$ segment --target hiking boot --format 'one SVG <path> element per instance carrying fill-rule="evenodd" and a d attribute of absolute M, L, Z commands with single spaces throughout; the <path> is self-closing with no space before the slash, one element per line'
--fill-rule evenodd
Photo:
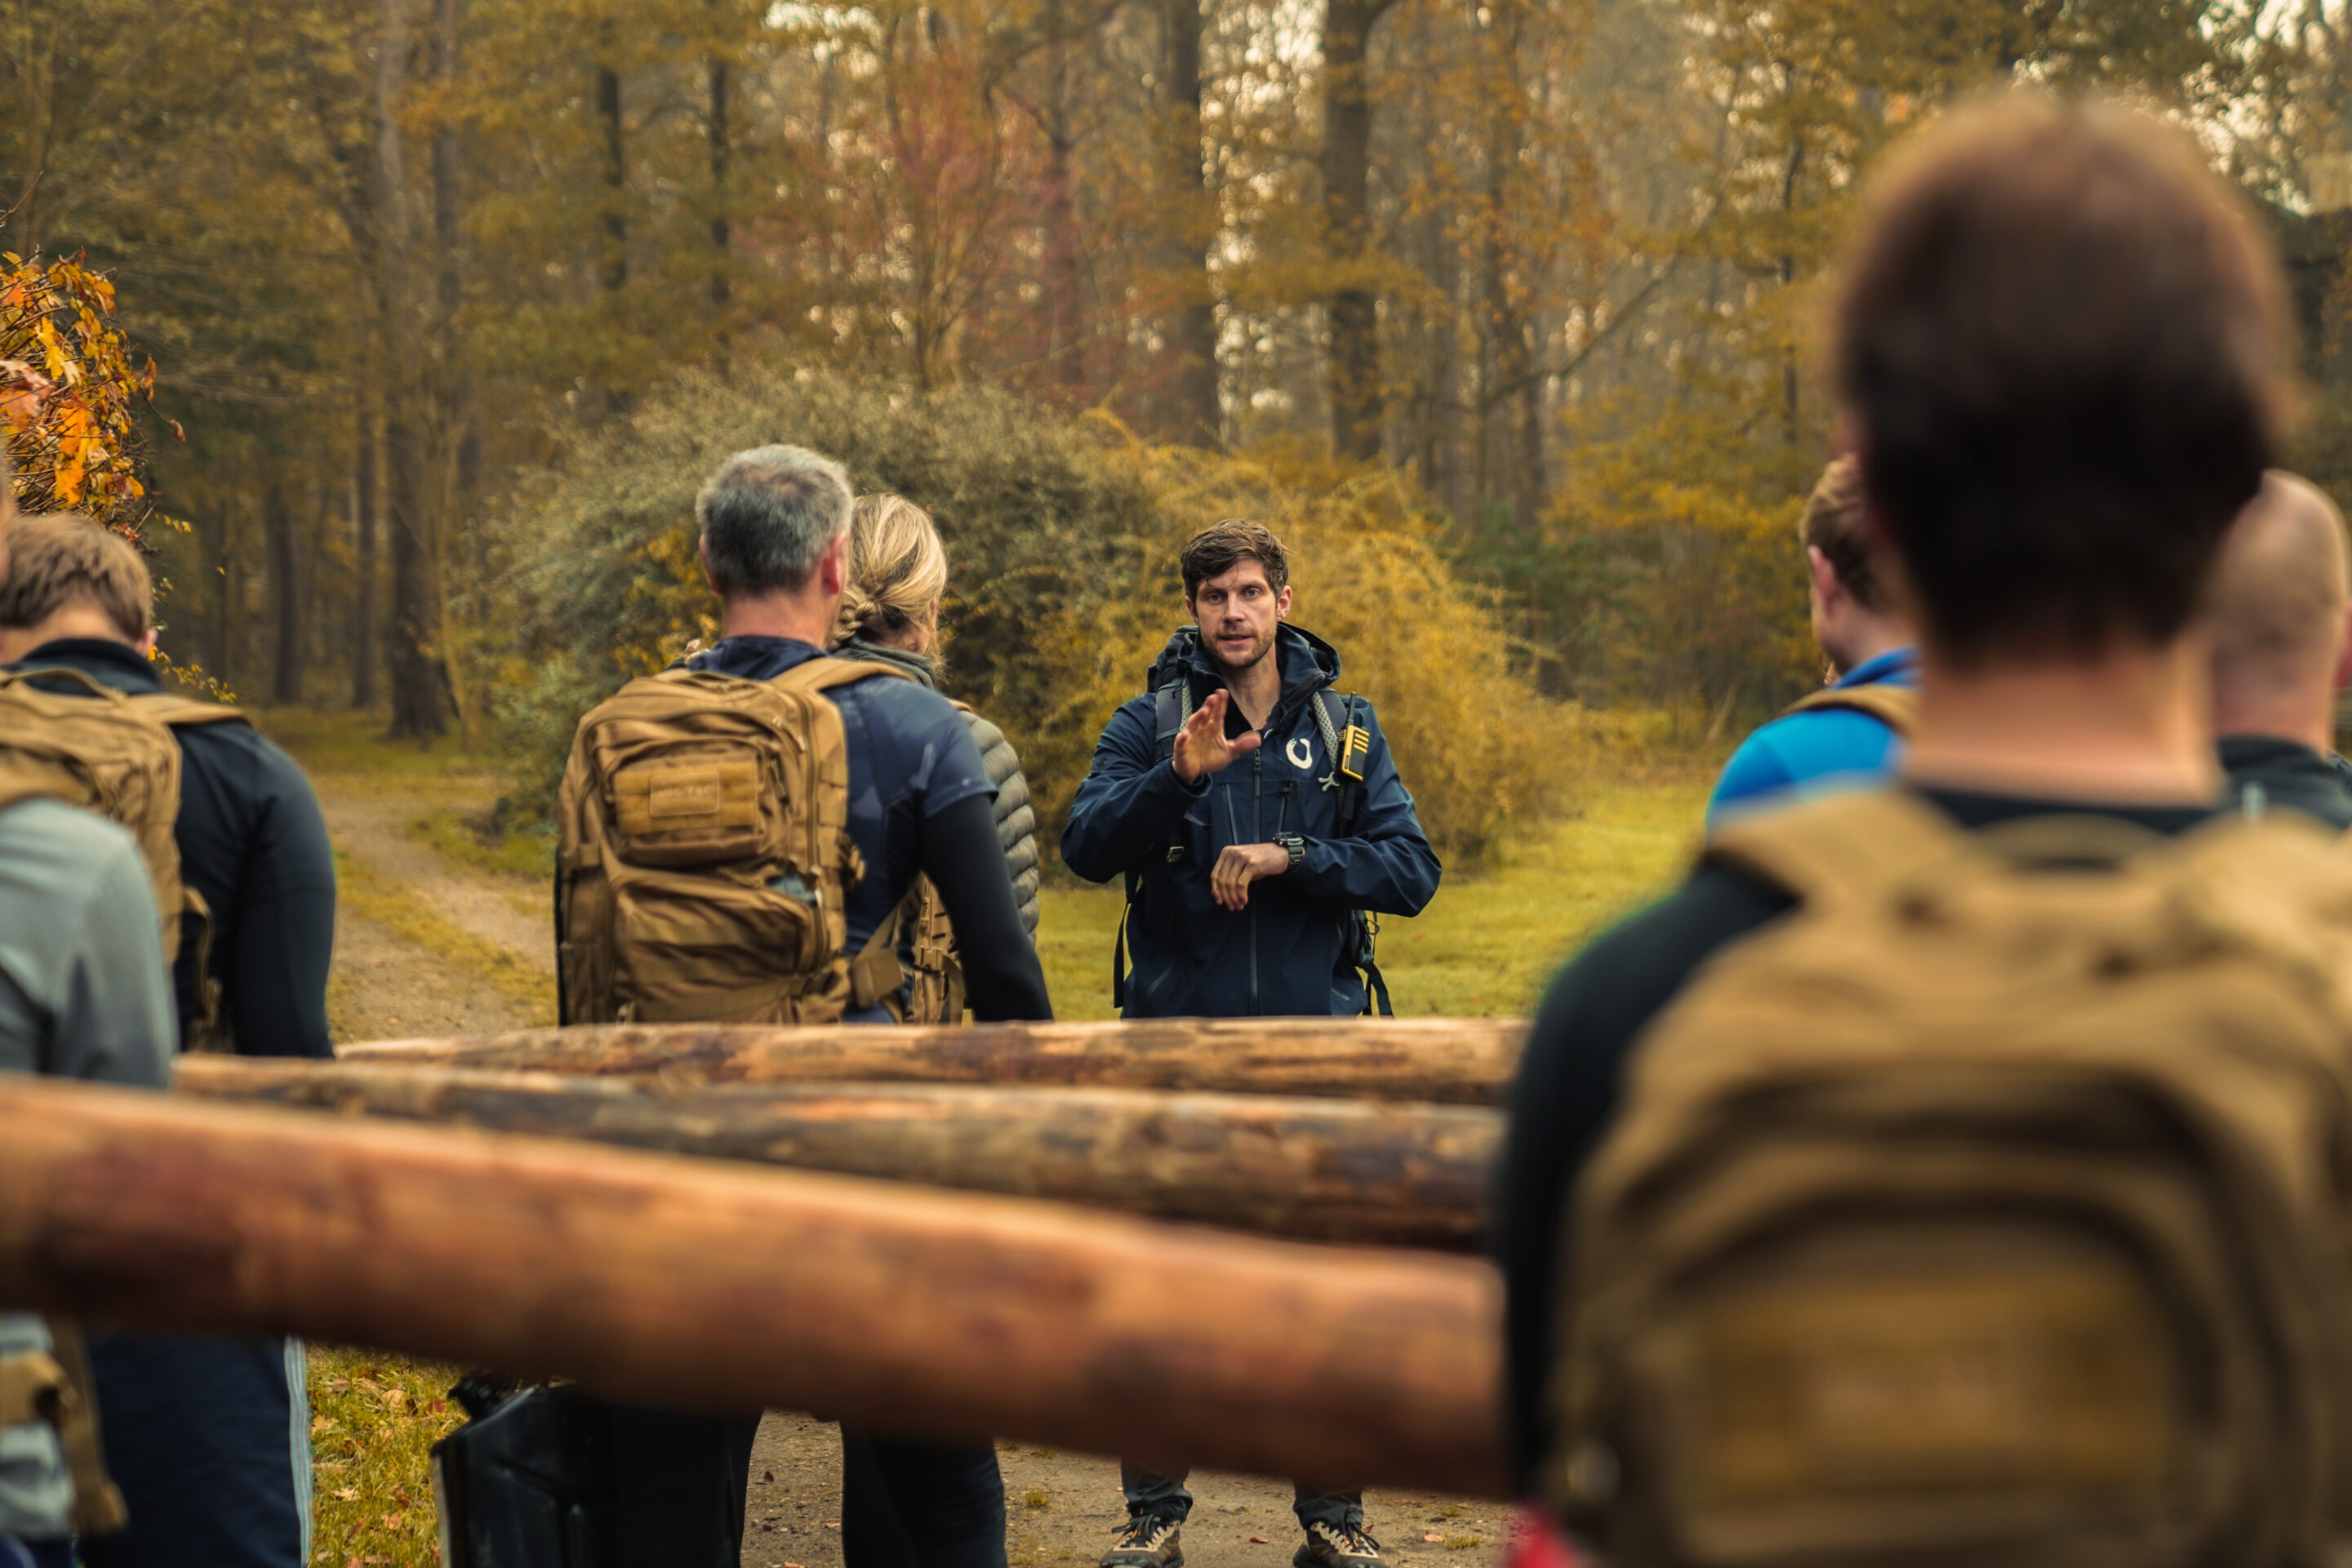
<path fill-rule="evenodd" d="M 1178 1521 L 1158 1514 L 1145 1512 L 1132 1515 L 1109 1549 L 1099 1559 L 1098 1568 L 1181 1568 L 1184 1562 L 1180 1542 L 1181 1525 Z"/>
<path fill-rule="evenodd" d="M 1294 1568 L 1385 1568 L 1379 1543 L 1360 1527 L 1317 1521 L 1307 1527 L 1307 1540 L 1293 1557 Z"/>

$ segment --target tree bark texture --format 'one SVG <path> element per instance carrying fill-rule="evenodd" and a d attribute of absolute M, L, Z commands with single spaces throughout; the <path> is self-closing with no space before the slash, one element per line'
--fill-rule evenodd
<path fill-rule="evenodd" d="M 1501 1120 L 1492 1110 L 1303 1098 L 1105 1089 L 803 1083 L 673 1089 L 643 1081 L 578 1079 L 545 1073 L 318 1063 L 224 1057 L 184 1058 L 174 1078 L 180 1091 L 213 1099 L 331 1109 L 350 1114 L 444 1123 L 1071 1202 L 1155 1218 L 1305 1239 L 1475 1250 L 1482 1240 L 1484 1191 L 1501 1143 Z"/>
<path fill-rule="evenodd" d="M 707 64 L 707 131 L 712 205 L 709 231 L 714 253 L 708 296 L 713 308 L 723 308 L 730 301 L 731 229 L 728 208 L 730 164 L 731 156 L 730 99 L 730 66 L 724 57 L 713 53 Z"/>
<path fill-rule="evenodd" d="M 687 1411 L 808 1410 L 895 1436 L 956 1442 L 1000 1436 L 1167 1467 L 1182 1463 L 1501 1496 L 1498 1284 L 1489 1266 L 1467 1260 L 1265 1240 L 1021 1200 L 440 1128 L 387 1125 L 14 1075 L 0 1090 L 0 1301 L 91 1320 L 202 1333 L 296 1333 L 534 1376 L 570 1375 L 601 1396 Z"/>
<path fill-rule="evenodd" d="M 1175 369 L 1171 396 L 1174 439 L 1192 444 L 1217 446 L 1222 435 L 1214 291 L 1207 257 L 1218 228 L 1213 195 L 1207 188 L 1202 149 L 1202 0 L 1163 0 L 1163 74 L 1168 99 L 1164 182 L 1168 195 L 1163 210 L 1170 230 L 1168 266 L 1174 286 L 1175 304 L 1165 326 Z"/>
<path fill-rule="evenodd" d="M 1371 112 L 1367 78 L 1369 33 L 1391 0 L 1328 0 L 1322 45 L 1324 106 L 1322 163 L 1326 241 L 1339 285 L 1328 300 L 1329 342 L 1327 380 L 1334 455 L 1357 462 L 1378 459 L 1382 453 L 1384 400 L 1380 364 L 1377 297 L 1361 277 L 1369 242 L 1369 169 Z"/>
<path fill-rule="evenodd" d="M 887 1026 L 769 1027 L 686 1024 L 586 1026 L 465 1038 L 356 1043 L 341 1048 L 339 1059 L 352 1063 L 541 1071 L 584 1076 L 654 1076 L 677 1086 L 735 1082 L 878 1082 L 1092 1086 L 1486 1105 L 1497 1102 L 1516 1070 L 1527 1027 L 1524 1020 L 1442 1019 L 1185 1019 L 1090 1023 L 999 1024 L 967 1027 Z"/>

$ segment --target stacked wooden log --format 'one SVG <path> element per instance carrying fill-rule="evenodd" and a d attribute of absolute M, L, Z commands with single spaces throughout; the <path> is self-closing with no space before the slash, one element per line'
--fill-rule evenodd
<path fill-rule="evenodd" d="M 1476 1020 L 1288 1019 L 925 1029 L 592 1028 L 349 1047 L 334 1063 L 186 1058 L 176 1100 L 26 1081 L 0 1082 L 0 1301 L 189 1329 L 290 1332 L 448 1358 L 521 1375 L 565 1375 L 599 1392 L 682 1409 L 799 1407 L 919 1437 L 1006 1436 L 1154 1460 L 1497 1491 L 1499 1290 L 1486 1264 L 1434 1253 L 1474 1249 L 1521 1024 Z"/>

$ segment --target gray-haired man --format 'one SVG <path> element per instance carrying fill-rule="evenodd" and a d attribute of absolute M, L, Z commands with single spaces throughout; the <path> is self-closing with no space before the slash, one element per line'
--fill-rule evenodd
<path fill-rule="evenodd" d="M 847 894 L 845 958 L 858 954 L 920 875 L 929 876 L 946 906 L 963 957 L 969 1003 L 979 1022 L 1051 1019 L 1043 973 L 1021 917 L 993 818 L 994 787 L 961 716 L 947 699 L 912 681 L 879 674 L 824 689 L 843 718 L 848 762 L 848 828 L 866 871 Z M 697 497 L 701 559 L 719 605 L 721 639 L 683 663 L 693 670 L 752 682 L 772 681 L 824 653 L 844 588 L 853 490 L 841 465 L 802 448 L 777 444 L 739 454 L 723 464 Z M 618 1409 L 613 1412 L 617 1568 L 732 1568 L 738 1561 L 751 1439 L 756 1422 Z M 845 1510 L 845 1557 L 854 1565 L 910 1560 L 929 1568 L 1003 1568 L 1004 1500 L 993 1448 L 913 1445 L 844 1433 L 853 1490 L 863 1494 L 862 1511 Z M 846 1013 L 845 1022 L 895 1022 L 887 1002 Z"/>

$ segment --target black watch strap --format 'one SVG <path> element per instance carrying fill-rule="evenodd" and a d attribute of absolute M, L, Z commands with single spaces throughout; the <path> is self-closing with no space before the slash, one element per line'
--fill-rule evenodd
<path fill-rule="evenodd" d="M 1306 842 L 1302 836 L 1293 833 L 1282 833 L 1276 835 L 1273 841 L 1284 848 L 1287 855 L 1287 869 L 1296 871 L 1303 861 Z"/>

